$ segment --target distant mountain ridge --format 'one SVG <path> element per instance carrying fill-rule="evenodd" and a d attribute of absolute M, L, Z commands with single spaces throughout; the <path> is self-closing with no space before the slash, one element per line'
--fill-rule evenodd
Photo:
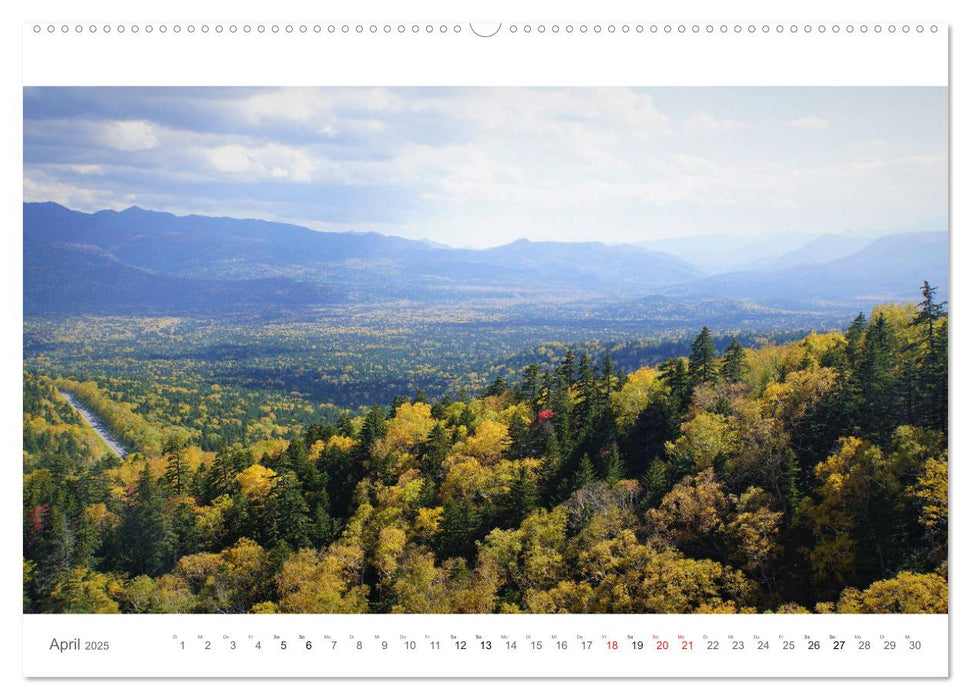
<path fill-rule="evenodd" d="M 218 308 L 233 308 L 232 295 L 239 282 L 261 280 L 271 306 L 404 299 L 427 302 L 481 297 L 574 298 L 645 294 L 671 284 L 689 281 L 701 275 L 693 266 L 676 257 L 631 246 L 618 247 L 595 243 L 535 243 L 523 240 L 504 246 L 481 250 L 440 247 L 423 242 L 375 233 L 328 233 L 293 225 L 249 219 L 176 215 L 133 207 L 120 212 L 106 210 L 90 214 L 74 211 L 53 203 L 24 204 L 25 313 L 76 309 L 82 298 L 96 306 L 90 290 L 96 288 L 104 310 L 128 309 L 143 287 L 154 290 L 148 297 L 152 309 L 184 309 L 188 301 L 182 290 L 199 286 L 193 280 L 209 285 L 212 301 L 226 299 Z M 112 279 L 126 279 L 125 287 L 112 283 Z M 306 294 L 306 303 L 297 298 L 299 290 Z"/>
<path fill-rule="evenodd" d="M 183 278 L 141 269 L 118 261 L 114 256 L 95 246 L 80 244 L 42 242 L 24 246 L 24 313 L 106 313 L 129 314 L 176 313 L 187 314 L 256 311 L 262 312 L 277 311 L 293 307 L 337 303 L 346 299 L 340 292 L 283 278 L 265 278 L 253 280 L 212 280 Z"/>
<path fill-rule="evenodd" d="M 917 297 L 921 283 L 926 279 L 940 288 L 942 296 L 946 296 L 949 274 L 948 237 L 946 230 L 888 235 L 872 241 L 856 252 L 825 262 L 811 262 L 789 266 L 782 269 L 755 270 L 714 275 L 665 289 L 664 293 L 688 295 L 692 297 L 757 300 L 764 303 L 781 304 L 797 308 L 823 302 L 852 302 L 856 300 L 873 302 L 912 300 Z"/>
<path fill-rule="evenodd" d="M 794 233 L 750 235 L 720 234 L 693 235 L 675 238 L 665 238 L 642 241 L 636 244 L 646 249 L 671 254 L 690 261 L 706 274 L 715 274 L 732 271 L 751 266 L 754 260 L 782 255 L 790 252 L 802 245 L 808 244 L 815 237 L 810 234 Z"/>
<path fill-rule="evenodd" d="M 533 242 L 525 239 L 488 249 L 451 248 L 372 232 L 326 233 L 288 224 L 225 217 L 181 216 L 136 208 L 85 214 L 51 203 L 24 204 L 24 313 L 174 313 L 275 312 L 361 302 L 414 302 L 459 303 L 470 300 L 555 303 L 621 303 L 625 299 L 640 303 L 667 298 L 696 305 L 708 300 L 736 300 L 793 309 L 914 299 L 924 278 L 946 291 L 948 276 L 948 238 L 944 231 L 889 235 L 869 242 L 837 236 L 812 237 L 795 248 L 775 256 L 754 256 L 747 271 L 703 275 L 693 264 L 667 252 L 645 250 L 641 245 L 609 245 L 601 243 Z"/>
<path fill-rule="evenodd" d="M 827 263 L 858 252 L 874 241 L 868 238 L 843 236 L 834 234 L 825 234 L 808 241 L 794 250 L 777 255 L 761 258 L 746 266 L 751 269 L 786 269 L 802 265 L 818 263 Z"/>
<path fill-rule="evenodd" d="M 750 235 L 724 234 L 709 234 L 641 241 L 635 244 L 646 249 L 669 253 L 690 261 L 707 275 L 758 269 L 780 269 L 813 262 L 825 262 L 854 253 L 882 235 L 874 234 L 825 234 L 821 235 L 780 232 Z"/>

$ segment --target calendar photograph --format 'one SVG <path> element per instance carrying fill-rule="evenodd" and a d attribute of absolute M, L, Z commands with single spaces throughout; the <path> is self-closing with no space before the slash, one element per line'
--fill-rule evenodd
<path fill-rule="evenodd" d="M 860 87 L 24 87 L 23 95 L 23 612 L 48 614 L 808 614 L 948 613 L 948 88 Z"/>

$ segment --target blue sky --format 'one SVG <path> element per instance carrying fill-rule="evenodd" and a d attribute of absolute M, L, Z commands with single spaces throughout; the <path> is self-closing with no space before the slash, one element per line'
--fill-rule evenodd
<path fill-rule="evenodd" d="M 264 218 L 301 224 L 324 230 L 369 230 L 478 248 L 518 239 L 626 242 L 700 234 L 867 233 L 943 229 L 947 226 L 947 90 L 943 88 L 860 88 L 267 88 L 24 88 L 24 200 L 53 201 L 84 211 L 137 206 L 174 212 Z"/>

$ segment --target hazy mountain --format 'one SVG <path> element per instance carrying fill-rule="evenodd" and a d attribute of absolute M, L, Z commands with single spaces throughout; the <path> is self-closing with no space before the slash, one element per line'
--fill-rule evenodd
<path fill-rule="evenodd" d="M 827 234 L 811 240 L 792 251 L 779 255 L 772 255 L 757 259 L 746 266 L 750 269 L 786 269 L 802 265 L 817 263 L 826 263 L 858 252 L 872 242 L 873 238 L 843 236 L 834 234 Z"/>
<path fill-rule="evenodd" d="M 195 279 L 144 270 L 121 262 L 101 248 L 85 244 L 36 242 L 24 247 L 24 314 L 51 312 L 140 314 L 163 313 L 212 313 L 279 310 L 288 308 L 336 303 L 346 298 L 339 292 L 315 285 L 279 278 L 267 278 L 252 280 L 213 280 Z"/>
<path fill-rule="evenodd" d="M 159 271 L 187 274 L 194 272 L 225 277 L 251 277 L 260 270 L 317 263 L 336 264 L 358 259 L 407 259 L 415 253 L 430 250 L 425 243 L 368 232 L 323 233 L 299 226 L 251 219 L 236 219 L 224 217 L 180 216 L 133 207 L 120 212 L 106 210 L 88 214 L 70 210 L 53 203 L 24 204 L 24 240 L 56 241 L 93 244 L 110 252 L 121 261 Z M 249 271 L 243 265 L 254 265 Z"/>
<path fill-rule="evenodd" d="M 320 303 L 324 300 L 385 301 L 400 299 L 427 300 L 461 300 L 477 297 L 522 297 L 575 298 L 645 294 L 671 284 L 696 279 L 700 274 L 689 264 L 673 256 L 632 246 L 609 246 L 598 243 L 535 243 L 525 240 L 485 250 L 451 248 L 375 233 L 326 233 L 288 224 L 220 217 L 180 216 L 136 208 L 85 214 L 51 203 L 24 204 L 25 291 L 37 296 L 24 302 L 30 311 L 76 309 L 78 304 L 97 305 L 97 299 L 113 293 L 115 279 L 125 280 L 134 307 L 136 299 L 152 299 L 154 307 L 186 308 L 188 291 L 172 291 L 173 284 L 184 290 L 199 290 L 195 282 L 249 282 L 239 303 L 258 302 L 257 289 L 268 295 L 267 304 L 287 306 Z M 213 288 L 213 303 L 232 285 Z M 118 301 L 104 298 L 103 306 L 117 309 Z"/>
<path fill-rule="evenodd" d="M 864 309 L 879 301 L 912 301 L 918 298 L 920 285 L 925 279 L 940 288 L 945 297 L 948 281 L 948 235 L 946 231 L 888 235 L 871 242 L 855 253 L 828 262 L 799 265 L 780 270 L 756 270 L 715 275 L 681 285 L 674 285 L 664 291 L 668 294 L 686 295 L 692 298 L 720 298 L 745 299 L 796 308 L 835 303 L 850 305 L 856 303 Z"/>
<path fill-rule="evenodd" d="M 511 274 L 535 289 L 538 284 L 550 284 L 562 287 L 576 286 L 582 289 L 608 289 L 617 294 L 637 293 L 639 289 L 652 288 L 699 277 L 698 271 L 691 265 L 677 257 L 664 253 L 646 251 L 634 245 L 608 245 L 596 242 L 567 243 L 561 242 L 533 242 L 523 238 L 502 246 L 481 250 L 453 250 L 454 255 L 447 260 L 449 264 L 461 263 L 486 266 L 492 274 L 504 277 Z"/>
<path fill-rule="evenodd" d="M 811 234 L 788 233 L 771 233 L 759 235 L 740 235 L 722 234 L 702 235 L 641 241 L 637 245 L 646 249 L 667 253 L 689 261 L 698 268 L 708 274 L 714 274 L 732 271 L 752 266 L 754 260 L 779 256 L 789 253 L 810 242 L 814 238 Z"/>
<path fill-rule="evenodd" d="M 947 232 L 890 235 L 870 242 L 840 236 L 784 236 L 791 250 L 767 257 L 782 244 L 778 237 L 735 237 L 732 263 L 758 269 L 705 276 L 674 254 L 631 245 L 518 241 L 485 250 L 435 247 L 425 242 L 372 233 L 324 233 L 297 226 L 257 220 L 175 215 L 134 208 L 85 214 L 47 203 L 24 205 L 24 307 L 26 314 L 49 311 L 124 312 L 209 312 L 296 309 L 335 303 L 409 300 L 459 303 L 472 299 L 550 302 L 637 299 L 650 295 L 673 296 L 692 304 L 717 299 L 745 300 L 786 309 L 806 309 L 835 304 L 867 306 L 879 300 L 913 300 L 923 279 L 946 289 L 948 261 Z M 672 241 L 710 262 L 716 236 Z"/>

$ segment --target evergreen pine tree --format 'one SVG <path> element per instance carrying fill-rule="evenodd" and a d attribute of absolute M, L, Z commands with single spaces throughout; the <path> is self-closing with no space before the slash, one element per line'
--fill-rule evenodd
<path fill-rule="evenodd" d="M 384 437 L 387 432 L 387 420 L 383 409 L 378 405 L 373 405 L 365 416 L 360 432 L 358 447 L 359 456 L 362 461 L 367 460 L 370 456 L 370 450 L 372 445 L 375 441 Z"/>
<path fill-rule="evenodd" d="M 314 509 L 310 524 L 312 544 L 318 548 L 328 545 L 335 540 L 338 534 L 338 523 L 330 514 L 327 508 L 327 502 L 320 499 Z"/>
<path fill-rule="evenodd" d="M 426 439 L 421 445 L 419 451 L 419 460 L 422 474 L 430 478 L 437 488 L 443 483 L 446 475 L 443 463 L 451 448 L 452 442 L 448 431 L 442 422 L 436 422 L 429 433 Z"/>
<path fill-rule="evenodd" d="M 665 443 L 676 439 L 680 422 L 677 401 L 673 396 L 662 396 L 648 404 L 637 416 L 626 437 L 625 448 L 626 462 L 629 474 L 634 477 L 639 477 L 655 459 L 661 458 L 665 453 Z"/>
<path fill-rule="evenodd" d="M 457 425 L 463 425 L 468 429 L 470 433 L 474 431 L 476 423 L 476 417 L 475 413 L 470 405 L 466 404 L 462 410 L 457 420 Z"/>
<path fill-rule="evenodd" d="M 170 484 L 176 496 L 180 496 L 187 491 L 189 472 L 183 454 L 184 446 L 181 441 L 174 437 L 169 437 L 162 451 L 166 461 L 166 468 L 164 474 L 165 481 Z"/>
<path fill-rule="evenodd" d="M 551 421 L 556 430 L 561 446 L 567 451 L 573 431 L 572 414 L 569 386 L 561 375 L 558 374 L 550 379 L 551 384 L 548 389 L 548 400 L 545 407 L 553 411 Z"/>
<path fill-rule="evenodd" d="M 896 386 L 893 368 L 893 350 L 889 327 L 884 314 L 879 314 L 871 320 L 863 342 L 859 372 L 863 403 L 861 422 L 863 437 L 878 443 L 886 443 L 894 426 L 898 424 L 897 416 L 898 412 Z"/>
<path fill-rule="evenodd" d="M 179 502 L 173 509 L 171 517 L 171 527 L 172 559 L 177 560 L 182 556 L 196 553 L 202 549 L 204 540 L 203 535 L 199 528 L 196 516 L 191 505 L 185 502 Z"/>
<path fill-rule="evenodd" d="M 550 431 L 546 437 L 540 471 L 540 487 L 544 503 L 550 506 L 558 495 L 557 491 L 561 476 L 562 457 L 557 436 L 555 431 Z"/>
<path fill-rule="evenodd" d="M 669 490 L 671 484 L 669 464 L 660 459 L 654 459 L 650 464 L 640 480 L 641 484 L 644 488 L 645 492 L 644 500 L 646 505 L 652 507 L 660 503 L 661 499 Z"/>
<path fill-rule="evenodd" d="M 606 354 L 603 362 L 601 379 L 603 383 L 604 406 L 610 406 L 613 386 L 616 381 L 616 368 L 609 353 Z"/>
<path fill-rule="evenodd" d="M 525 517 L 536 508 L 539 500 L 539 489 L 525 466 L 521 466 L 517 474 L 517 480 L 513 482 L 510 493 L 511 505 L 511 516 L 508 527 L 518 527 Z"/>
<path fill-rule="evenodd" d="M 315 464 L 310 461 L 307 446 L 305 440 L 292 440 L 282 455 L 282 459 L 279 465 L 279 469 L 292 471 L 300 481 L 301 486 L 304 491 L 316 490 L 320 488 L 320 476 Z"/>
<path fill-rule="evenodd" d="M 505 379 L 502 375 L 497 375 L 484 392 L 484 396 L 501 396 L 504 392 L 508 390 L 508 385 Z"/>
<path fill-rule="evenodd" d="M 947 363 L 948 351 L 946 303 L 940 303 L 935 300 L 937 288 L 924 281 L 921 290 L 922 298 L 912 324 L 922 329 L 922 342 L 916 367 L 917 391 L 922 423 L 926 423 L 943 431 L 947 431 L 948 397 L 948 368 Z"/>
<path fill-rule="evenodd" d="M 354 437 L 355 431 L 351 417 L 348 413 L 344 413 L 338 418 L 337 427 L 338 434 L 345 437 Z"/>
<path fill-rule="evenodd" d="M 922 327 L 925 342 L 928 348 L 933 350 L 936 338 L 935 327 L 936 322 L 945 316 L 944 308 L 946 304 L 935 301 L 937 288 L 932 286 L 925 280 L 921 288 L 922 299 L 918 306 L 918 311 L 911 324 Z"/>
<path fill-rule="evenodd" d="M 173 543 L 165 497 L 146 465 L 140 473 L 134 494 L 130 498 L 118 531 L 118 550 L 124 569 L 133 575 L 146 574 L 154 577 L 165 572 L 172 563 Z"/>
<path fill-rule="evenodd" d="M 339 432 L 333 424 L 320 424 L 316 423 L 308 426 L 304 436 L 304 445 L 309 450 L 313 445 L 319 441 L 326 443 L 330 438 Z"/>
<path fill-rule="evenodd" d="M 329 504 L 329 512 L 336 518 L 346 518 L 353 507 L 353 499 L 354 491 L 363 474 L 363 464 L 356 451 L 345 451 L 338 446 L 334 445 L 323 449 L 317 460 L 316 466 L 322 480 Z"/>
<path fill-rule="evenodd" d="M 596 480 L 596 476 L 593 463 L 588 455 L 584 452 L 576 469 L 568 481 L 568 492 L 572 493 L 586 485 Z"/>
<path fill-rule="evenodd" d="M 307 505 L 302 493 L 299 478 L 291 471 L 286 471 L 275 478 L 264 513 L 264 544 L 270 548 L 283 541 L 296 549 L 310 545 L 311 522 L 307 514 Z"/>
<path fill-rule="evenodd" d="M 861 311 L 852 321 L 845 334 L 847 345 L 847 357 L 851 366 L 856 367 L 861 358 L 862 347 L 867 328 L 867 319 Z"/>
<path fill-rule="evenodd" d="M 58 575 L 70 568 L 74 557 L 75 539 L 67 516 L 62 508 L 56 503 L 50 506 L 44 517 L 39 549 L 40 553 L 37 575 L 39 587 L 43 591 L 48 591 L 53 585 Z"/>
<path fill-rule="evenodd" d="M 558 368 L 558 372 L 564 381 L 568 386 L 572 385 L 576 380 L 576 364 L 577 360 L 576 355 L 572 349 L 568 348 L 565 353 L 564 357 Z"/>
<path fill-rule="evenodd" d="M 618 446 L 615 441 L 611 446 L 604 469 L 604 478 L 607 483 L 612 486 L 625 477 L 624 467 Z"/>
<path fill-rule="evenodd" d="M 587 425 L 591 423 L 597 407 L 596 387 L 596 376 L 588 355 L 584 352 L 580 357 L 576 383 L 579 394 L 579 404 L 576 411 L 576 419 L 579 425 Z"/>
<path fill-rule="evenodd" d="M 71 560 L 72 567 L 95 568 L 95 554 L 100 545 L 100 536 L 85 513 L 81 512 L 73 521 L 74 529 L 74 545 Z"/>
<path fill-rule="evenodd" d="M 689 374 L 693 385 L 714 381 L 717 375 L 716 363 L 717 355 L 710 330 L 704 326 L 692 344 L 689 359 Z"/>
<path fill-rule="evenodd" d="M 515 413 L 510 420 L 509 427 L 509 435 L 511 442 L 508 452 L 510 459 L 520 459 L 533 455 L 533 447 L 531 443 L 531 432 L 529 422 L 518 413 Z"/>
<path fill-rule="evenodd" d="M 234 466 L 234 453 L 227 448 L 222 448 L 217 453 L 212 463 L 202 474 L 202 482 L 201 489 L 205 500 L 211 502 L 220 495 L 231 493 L 236 485 L 235 479 L 236 473 Z"/>
<path fill-rule="evenodd" d="M 675 403 L 675 407 L 679 413 L 685 410 L 691 398 L 692 390 L 688 367 L 688 365 L 683 358 L 666 359 L 659 367 L 659 374 L 669 388 L 671 396 Z"/>
<path fill-rule="evenodd" d="M 462 557 L 468 560 L 474 560 L 476 553 L 476 539 L 483 522 L 488 522 L 479 511 L 469 504 L 458 502 L 452 498 L 445 501 L 441 523 L 438 535 L 439 539 L 439 544 L 437 548 L 444 558 L 455 557 Z"/>
<path fill-rule="evenodd" d="M 733 383 L 737 383 L 741 381 L 744 358 L 744 351 L 737 338 L 733 338 L 726 350 L 722 358 L 720 372 L 723 379 L 728 382 Z"/>
<path fill-rule="evenodd" d="M 519 385 L 519 390 L 520 398 L 528 404 L 535 410 L 538 406 L 540 387 L 540 367 L 535 363 L 531 363 L 522 370 L 522 378 Z"/>

